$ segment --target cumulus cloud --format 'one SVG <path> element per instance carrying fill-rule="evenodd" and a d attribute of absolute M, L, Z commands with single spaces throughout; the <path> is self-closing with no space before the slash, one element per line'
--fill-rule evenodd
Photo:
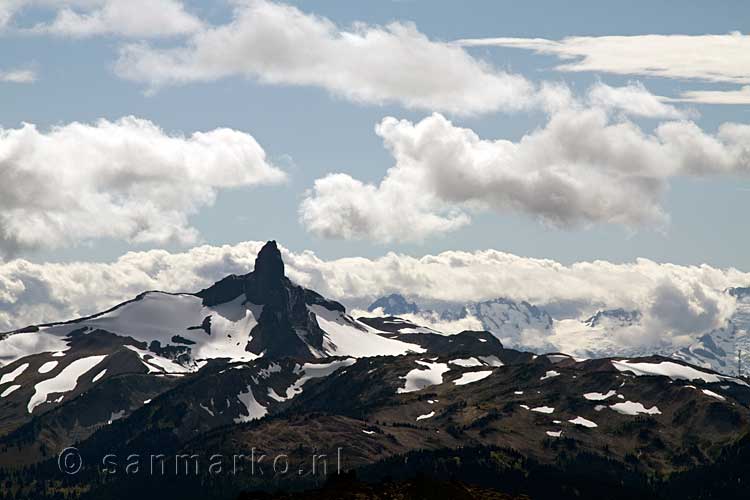
<path fill-rule="evenodd" d="M 669 221 L 660 201 L 671 177 L 734 174 L 747 174 L 750 167 L 750 124 L 724 123 L 715 135 L 706 133 L 693 122 L 685 120 L 663 122 L 648 133 L 625 116 L 637 100 L 626 97 L 643 93 L 637 86 L 624 90 L 598 85 L 590 92 L 587 103 L 560 101 L 561 105 L 551 113 L 548 123 L 517 141 L 480 139 L 472 130 L 456 126 L 438 113 L 416 123 L 387 116 L 375 129 L 396 160 L 378 185 L 363 183 L 346 174 L 332 174 L 317 180 L 300 205 L 300 219 L 310 232 L 323 237 L 382 241 L 418 241 L 435 234 L 445 233 L 467 224 L 473 211 L 522 212 L 559 228 L 600 223 L 621 224 L 632 228 L 644 225 L 660 227 Z M 641 116 L 654 111 L 645 102 L 636 109 Z"/>
<path fill-rule="evenodd" d="M 459 46 L 429 39 L 412 24 L 395 22 L 383 27 L 357 23 L 345 30 L 325 18 L 303 12 L 294 7 L 264 0 L 237 1 L 233 19 L 227 24 L 203 29 L 190 38 L 185 45 L 170 48 L 156 47 L 145 44 L 131 44 L 122 48 L 115 70 L 122 77 L 147 84 L 154 88 L 191 82 L 209 81 L 239 75 L 265 83 L 319 87 L 343 98 L 362 103 L 398 103 L 410 108 L 436 110 L 458 114 L 471 114 L 501 110 L 515 110 L 529 106 L 535 97 L 533 86 L 523 78 L 494 68 L 487 63 L 472 57 Z"/>
<path fill-rule="evenodd" d="M 644 259 L 622 264 L 599 261 L 563 265 L 552 260 L 526 258 L 493 250 L 469 252 L 453 251 L 419 257 L 391 253 L 375 259 L 353 257 L 326 261 L 307 251 L 297 253 L 281 248 L 288 275 L 296 282 L 351 305 L 362 307 L 377 297 L 396 292 L 426 300 L 463 302 L 487 300 L 501 296 L 540 305 L 566 303 L 579 303 L 578 314 L 583 317 L 600 309 L 612 308 L 637 309 L 644 313 L 644 328 L 638 337 L 632 331 L 623 343 L 653 342 L 653 338 L 665 339 L 675 335 L 694 339 L 700 332 L 723 324 L 734 308 L 734 300 L 724 289 L 750 284 L 750 274 L 733 269 L 719 269 L 708 266 L 682 266 L 658 263 Z M 162 250 L 127 253 L 112 263 L 34 263 L 20 259 L 0 263 L 0 331 L 42 322 L 66 319 L 103 310 L 144 290 L 196 291 L 231 273 L 240 274 L 251 271 L 262 242 L 247 242 L 234 245 L 196 247 L 184 252 L 172 253 Z M 435 318 L 434 326 L 454 330 L 477 326 L 470 317 L 451 326 Z"/>
<path fill-rule="evenodd" d="M 588 102 L 593 106 L 603 108 L 618 109 L 627 115 L 651 118 L 684 119 L 696 113 L 679 109 L 665 102 L 667 98 L 650 93 L 640 82 L 634 82 L 625 86 L 615 87 L 600 83 L 592 86 L 588 94 Z"/>
<path fill-rule="evenodd" d="M 31 69 L 10 69 L 8 70 L 0 70 L 0 82 L 13 83 L 34 83 L 37 79 L 37 75 L 35 71 Z"/>
<path fill-rule="evenodd" d="M 202 28 L 202 22 L 186 10 L 182 2 L 177 0 L 5 0 L 0 9 L 0 27 L 11 27 L 25 33 L 79 37 L 87 37 L 99 35 L 111 35 L 127 37 L 159 37 L 190 34 Z M 31 27 L 18 27 L 11 25 L 15 16 L 27 7 L 35 7 L 53 11 L 53 17 L 50 21 L 37 24 Z"/>
<path fill-rule="evenodd" d="M 200 207 L 211 205 L 220 189 L 282 182 L 286 175 L 267 161 L 265 152 L 252 136 L 236 130 L 218 129 L 206 132 L 196 132 L 189 136 L 169 135 L 152 122 L 127 116 L 115 122 L 101 120 L 95 124 L 73 123 L 43 131 L 29 123 L 15 129 L 0 129 L 0 255 L 39 247 L 52 248 L 76 244 L 98 238 L 117 238 L 135 242 L 166 242 L 195 243 L 198 233 L 188 222 L 188 216 Z"/>

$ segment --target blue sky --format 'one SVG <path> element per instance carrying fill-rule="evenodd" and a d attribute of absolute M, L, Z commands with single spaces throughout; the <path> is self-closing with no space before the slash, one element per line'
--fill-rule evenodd
<path fill-rule="evenodd" d="M 0 83 L 1 127 L 12 130 L 29 121 L 43 130 L 72 122 L 93 123 L 102 118 L 113 121 L 129 114 L 151 121 L 169 134 L 190 133 L 224 127 L 252 135 L 266 152 L 270 161 L 288 174 L 287 183 L 219 189 L 215 200 L 190 211 L 189 224 L 201 234 L 197 241 L 217 245 L 275 238 L 293 251 L 312 250 L 325 259 L 356 255 L 374 257 L 391 250 L 419 255 L 454 249 L 471 250 L 492 248 L 524 256 L 550 258 L 564 263 L 600 259 L 623 263 L 638 257 L 682 264 L 708 263 L 720 267 L 750 268 L 746 217 L 749 207 L 750 182 L 741 172 L 718 176 L 670 176 L 661 204 L 671 220 L 661 229 L 647 223 L 634 228 L 599 220 L 576 227 L 551 227 L 525 211 L 484 209 L 471 212 L 471 222 L 455 230 L 427 235 L 421 241 L 331 238 L 312 233 L 299 220 L 300 203 L 315 181 L 332 172 L 346 173 L 356 180 L 378 184 L 395 162 L 374 127 L 386 116 L 418 122 L 431 114 L 429 109 L 409 109 L 402 105 L 353 102 L 324 88 L 307 85 L 270 84 L 237 75 L 165 87 L 149 93 L 149 84 L 128 80 L 114 70 L 121 46 L 144 40 L 153 48 L 179 46 L 187 35 L 153 39 L 108 33 L 83 37 L 21 33 L 11 26 L 4 34 L 0 69 L 29 68 L 37 75 L 33 83 Z M 390 2 L 288 2 L 306 13 L 326 17 L 343 30 L 360 21 L 374 26 L 396 21 L 413 21 L 422 34 L 434 41 L 504 37 L 558 40 L 571 36 L 672 34 L 700 35 L 750 31 L 750 5 L 740 1 L 709 5 L 704 2 L 577 2 L 571 5 L 558 2 L 440 2 L 408 1 Z M 464 49 L 474 58 L 535 83 L 544 81 L 563 82 L 579 95 L 598 82 L 617 88 L 638 80 L 653 95 L 675 97 L 688 90 L 737 90 L 737 83 L 595 71 L 575 72 L 555 71 L 559 58 L 526 50 L 488 45 Z M 128 251 L 163 247 L 175 251 L 187 246 L 167 241 L 136 242 L 131 239 L 105 236 L 50 247 L 28 248 L 13 255 L 36 261 L 107 261 Z M 544 125 L 548 118 L 539 108 L 510 112 L 499 110 L 466 117 L 444 112 L 454 125 L 475 131 L 481 138 L 516 140 Z M 693 120 L 709 135 L 725 122 L 749 123 L 749 104 L 676 103 L 677 108 L 696 110 Z M 216 26 L 231 21 L 232 13 L 228 3 L 218 2 L 185 2 L 187 13 Z M 19 10 L 12 21 L 13 27 L 28 27 L 53 18 L 55 9 L 32 5 Z M 645 131 L 651 131 L 663 118 L 631 117 Z"/>

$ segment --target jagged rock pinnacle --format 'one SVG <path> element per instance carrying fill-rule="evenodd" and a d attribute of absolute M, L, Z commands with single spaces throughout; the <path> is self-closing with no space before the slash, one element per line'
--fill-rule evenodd
<path fill-rule="evenodd" d="M 259 278 L 262 283 L 268 284 L 279 281 L 283 278 L 285 273 L 283 261 L 275 240 L 271 240 L 264 245 L 258 254 L 255 261 L 254 274 Z"/>

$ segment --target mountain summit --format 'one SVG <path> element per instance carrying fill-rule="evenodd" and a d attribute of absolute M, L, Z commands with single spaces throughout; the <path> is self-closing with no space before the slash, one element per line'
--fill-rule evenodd
<path fill-rule="evenodd" d="M 254 272 L 261 284 L 261 287 L 271 287 L 280 282 L 285 276 L 285 271 L 282 257 L 275 240 L 271 240 L 262 247 L 257 256 L 255 262 Z"/>
<path fill-rule="evenodd" d="M 327 336 L 319 325 L 318 316 L 324 316 L 333 321 L 367 333 L 366 328 L 345 315 L 345 308 L 340 303 L 326 299 L 318 293 L 295 284 L 285 276 L 283 259 L 275 241 L 269 241 L 261 249 L 256 257 L 254 271 L 241 276 L 230 275 L 212 286 L 197 293 L 198 297 L 202 298 L 204 306 L 211 307 L 232 303 L 237 307 L 250 309 L 257 313 L 257 324 L 252 328 L 245 348 L 247 352 L 272 358 L 291 357 L 302 359 L 312 359 L 323 357 L 331 346 L 326 344 Z"/>

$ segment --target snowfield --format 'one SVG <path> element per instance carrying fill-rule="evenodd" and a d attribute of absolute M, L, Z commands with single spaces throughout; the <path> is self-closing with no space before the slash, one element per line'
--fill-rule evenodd
<path fill-rule="evenodd" d="M 327 356 L 350 356 L 355 358 L 382 355 L 401 355 L 409 353 L 425 353 L 425 349 L 417 345 L 383 337 L 377 334 L 377 330 L 371 328 L 338 311 L 332 311 L 320 305 L 307 306 L 309 311 L 314 314 L 319 326 L 327 334 L 323 346 Z"/>

